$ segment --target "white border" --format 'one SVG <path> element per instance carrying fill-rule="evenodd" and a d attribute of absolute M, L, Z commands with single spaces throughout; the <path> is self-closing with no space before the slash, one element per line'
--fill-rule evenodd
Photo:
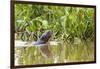
<path fill-rule="evenodd" d="M 10 61 L 10 0 L 0 0 L 0 69 L 9 69 Z M 100 29 L 99 31 L 100 27 L 100 1 L 98 0 L 32 0 L 34 1 L 38 1 L 49 2 L 64 3 L 77 4 L 81 4 L 96 5 L 97 7 L 97 63 L 95 64 L 91 64 L 77 65 L 69 65 L 65 66 L 67 65 L 62 66 L 58 66 L 46 67 L 32 68 L 29 69 L 99 69 L 100 65 Z"/>

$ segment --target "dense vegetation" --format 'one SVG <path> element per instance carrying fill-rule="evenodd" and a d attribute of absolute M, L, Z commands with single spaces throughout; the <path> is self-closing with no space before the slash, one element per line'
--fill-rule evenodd
<path fill-rule="evenodd" d="M 60 56 L 55 58 L 59 59 L 56 61 L 59 62 L 65 62 L 65 60 L 69 62 L 80 61 L 93 61 L 94 59 L 94 23 L 94 10 L 93 8 L 75 7 L 71 7 L 57 6 L 39 5 L 20 4 L 16 4 L 15 7 L 15 30 L 16 40 L 31 41 L 36 41 L 41 35 L 41 34 L 47 30 L 52 30 L 53 32 L 53 34 L 51 40 L 56 41 L 61 41 L 62 43 L 62 45 L 56 46 L 52 46 L 52 48 L 50 49 L 55 55 L 56 56 Z M 30 64 L 47 63 L 54 63 L 52 59 L 48 59 L 44 62 L 43 60 L 45 60 L 41 55 L 38 50 L 37 47 L 32 47 L 30 48 L 25 48 L 24 50 L 22 49 L 16 49 L 16 51 L 17 53 L 17 50 L 20 50 L 21 54 L 20 56 L 22 56 L 19 61 L 20 64 Z"/>

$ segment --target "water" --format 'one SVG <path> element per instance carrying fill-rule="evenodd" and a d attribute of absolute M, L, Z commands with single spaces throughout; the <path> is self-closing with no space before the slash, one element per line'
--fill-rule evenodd
<path fill-rule="evenodd" d="M 15 56 L 15 65 L 27 65 L 42 64 L 49 64 L 58 63 L 62 63 L 77 62 L 81 62 L 94 61 L 94 53 L 95 55 L 94 50 L 95 50 L 94 46 L 94 42 L 90 41 L 86 42 L 73 43 L 63 42 L 55 46 L 56 45 L 49 46 L 46 48 L 44 50 L 45 53 L 41 52 L 40 47 L 32 46 L 34 47 L 30 47 L 26 48 L 28 47 L 20 48 L 15 48 L 15 54 L 18 56 Z M 51 57 L 44 57 L 43 54 L 45 55 L 46 53 L 49 54 L 53 54 L 51 55 L 49 56 Z M 47 51 L 45 50 L 49 50 L 49 52 Z"/>

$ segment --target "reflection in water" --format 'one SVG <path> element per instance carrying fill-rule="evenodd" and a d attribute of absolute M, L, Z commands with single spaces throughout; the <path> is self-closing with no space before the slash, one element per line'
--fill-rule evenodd
<path fill-rule="evenodd" d="M 49 49 L 48 45 L 44 45 L 46 46 L 41 46 L 39 49 L 41 53 L 44 57 L 49 58 L 53 56 L 51 53 L 50 49 Z"/>
<path fill-rule="evenodd" d="M 53 46 L 49 45 L 51 46 L 42 46 L 36 47 L 36 46 L 25 48 L 15 48 L 15 53 L 17 56 L 17 60 L 15 57 L 15 61 L 16 59 L 18 63 L 16 64 L 15 62 L 15 65 L 19 64 L 20 65 L 25 65 L 40 64 L 48 64 L 57 63 L 61 63 L 76 62 L 83 62 L 90 61 L 94 61 L 94 43 L 92 42 L 81 42 L 77 44 L 77 43 L 74 44 L 70 43 L 64 42 L 55 46 L 51 45 Z"/>

